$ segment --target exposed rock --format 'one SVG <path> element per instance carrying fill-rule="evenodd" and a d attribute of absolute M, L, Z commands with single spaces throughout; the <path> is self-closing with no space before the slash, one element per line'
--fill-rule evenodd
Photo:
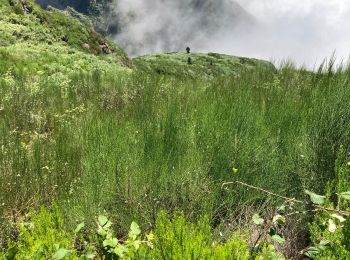
<path fill-rule="evenodd" d="M 86 43 L 85 42 L 82 46 L 84 49 L 89 50 L 90 49 L 90 45 Z"/>
<path fill-rule="evenodd" d="M 20 3 L 22 7 L 22 9 L 25 14 L 29 14 L 32 13 L 33 9 L 33 7 L 26 1 L 21 0 Z"/>
<path fill-rule="evenodd" d="M 103 53 L 108 54 L 112 53 L 112 52 L 108 44 L 104 42 L 99 44 L 101 45 L 100 46 L 103 52 Z"/>

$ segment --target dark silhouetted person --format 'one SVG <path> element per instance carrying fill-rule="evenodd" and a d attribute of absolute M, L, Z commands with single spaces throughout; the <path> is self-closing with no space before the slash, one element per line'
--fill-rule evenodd
<path fill-rule="evenodd" d="M 186 51 L 189 55 L 191 49 L 189 48 L 191 47 L 187 47 L 186 50 Z"/>

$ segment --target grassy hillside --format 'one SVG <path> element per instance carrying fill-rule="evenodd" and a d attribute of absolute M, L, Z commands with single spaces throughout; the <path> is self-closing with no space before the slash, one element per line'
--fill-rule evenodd
<path fill-rule="evenodd" d="M 23 2 L 0 1 L 0 255 L 7 259 L 112 259 L 121 258 L 150 259 L 284 259 L 282 255 L 297 258 L 308 253 L 315 259 L 346 259 L 350 254 L 349 192 L 350 108 L 350 68 L 334 69 L 331 64 L 315 72 L 300 70 L 288 65 L 278 69 L 268 62 L 215 54 L 191 54 L 192 64 L 187 63 L 188 54 L 178 53 L 146 56 L 134 59 L 135 70 L 122 50 L 109 42 L 112 53 L 106 54 L 96 40 L 107 41 L 77 21 L 58 13 L 43 11 L 31 2 L 32 12 L 24 11 Z M 271 191 L 267 193 L 238 184 L 235 180 Z M 84 43 L 95 47 L 87 49 Z M 234 184 L 222 185 L 233 180 Z"/>
<path fill-rule="evenodd" d="M 247 71 L 257 69 L 261 71 L 266 71 L 266 73 L 272 72 L 276 70 L 273 64 L 266 61 L 259 60 L 213 53 L 204 54 L 198 53 L 179 53 L 171 53 L 155 54 L 134 58 L 133 62 L 138 70 L 148 73 L 157 73 L 161 75 L 169 75 L 181 77 L 202 78 L 210 79 L 219 77 L 236 76 L 240 75 L 243 71 Z"/>
<path fill-rule="evenodd" d="M 25 64 L 34 64 L 40 67 L 57 63 L 72 69 L 90 69 L 94 66 L 100 65 L 106 67 L 111 66 L 115 67 L 115 63 L 125 67 L 130 67 L 131 63 L 126 54 L 118 47 L 95 32 L 90 28 L 80 23 L 79 21 L 64 15 L 58 12 L 52 12 L 44 11 L 31 1 L 23 0 L 1 0 L 0 17 L 0 50 L 2 69 L 13 65 L 19 67 Z M 30 66 L 25 66 L 34 71 L 37 69 Z"/>

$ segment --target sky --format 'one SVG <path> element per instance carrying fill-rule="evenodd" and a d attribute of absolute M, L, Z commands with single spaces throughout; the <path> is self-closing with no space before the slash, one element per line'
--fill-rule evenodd
<path fill-rule="evenodd" d="M 350 53 L 350 0 L 236 0 L 253 18 L 255 22 L 248 25 L 244 23 L 234 26 L 228 26 L 226 22 L 234 23 L 230 20 L 235 13 L 230 12 L 229 5 L 230 0 L 218 0 L 212 1 L 216 15 L 209 18 L 215 22 L 215 30 L 205 29 L 203 19 L 209 16 L 194 7 L 186 8 L 192 0 L 155 0 L 151 1 L 137 0 L 118 0 L 120 5 L 118 9 L 121 16 L 132 13 L 132 15 L 125 16 L 125 22 L 122 33 L 114 37 L 132 56 L 155 52 L 184 50 L 186 44 L 190 45 L 194 51 L 205 52 L 216 52 L 271 60 L 277 63 L 287 59 L 293 61 L 299 66 L 304 65 L 311 68 L 320 64 L 325 58 L 329 58 L 334 51 L 338 61 L 347 60 Z"/>
<path fill-rule="evenodd" d="M 236 53 L 243 55 L 276 60 L 290 59 L 300 65 L 305 65 L 309 67 L 317 66 L 325 58 L 329 58 L 334 51 L 339 63 L 342 60 L 347 61 L 350 53 L 350 0 L 237 0 L 239 4 L 256 18 L 257 22 L 254 29 L 240 37 L 223 37 L 220 43 L 219 40 L 214 48 L 218 51 L 225 50 L 231 53 Z"/>
<path fill-rule="evenodd" d="M 244 10 L 237 4 L 230 0 L 154 0 L 150 1 L 140 0 L 116 0 L 115 5 L 117 5 L 116 11 L 121 31 L 114 37 L 116 42 L 122 45 L 127 52 L 132 56 L 140 55 L 152 52 L 172 51 L 185 50 L 188 44 L 195 50 L 209 49 L 216 40 L 214 36 L 227 34 L 227 32 L 249 23 L 250 19 Z"/>

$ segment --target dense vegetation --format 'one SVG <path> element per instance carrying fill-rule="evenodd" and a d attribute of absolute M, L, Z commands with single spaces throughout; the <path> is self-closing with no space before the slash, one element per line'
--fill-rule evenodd
<path fill-rule="evenodd" d="M 277 70 L 269 63 L 218 55 L 194 55 L 193 64 L 187 64 L 186 54 L 175 54 L 166 62 L 167 54 L 159 56 L 162 73 L 153 68 L 157 63 L 152 56 L 135 60 L 135 69 L 124 53 L 115 45 L 108 43 L 112 51 L 104 54 L 105 39 L 78 22 L 57 12 L 45 12 L 30 2 L 0 0 L 0 253 L 7 259 L 83 258 L 106 257 L 170 259 L 283 259 L 282 253 L 287 257 L 299 257 L 303 254 L 319 259 L 346 259 L 350 254 L 350 222 L 347 215 L 349 210 L 350 170 L 348 161 L 350 138 L 350 70 L 346 68 L 336 70 L 331 63 L 313 73 L 287 64 Z M 289 198 L 285 199 L 237 184 L 222 184 L 237 180 Z M 179 57 L 185 57 L 173 74 L 173 66 L 163 64 L 178 62 Z M 23 2 L 34 7 L 30 13 L 23 12 Z M 238 70 L 226 73 L 236 60 Z M 204 66 L 208 62 L 217 69 L 211 70 Z M 85 42 L 94 48 L 83 48 Z M 243 70 L 243 63 L 252 65 Z M 300 203 L 311 199 L 311 204 Z M 42 38 L 51 40 L 39 43 Z"/>

